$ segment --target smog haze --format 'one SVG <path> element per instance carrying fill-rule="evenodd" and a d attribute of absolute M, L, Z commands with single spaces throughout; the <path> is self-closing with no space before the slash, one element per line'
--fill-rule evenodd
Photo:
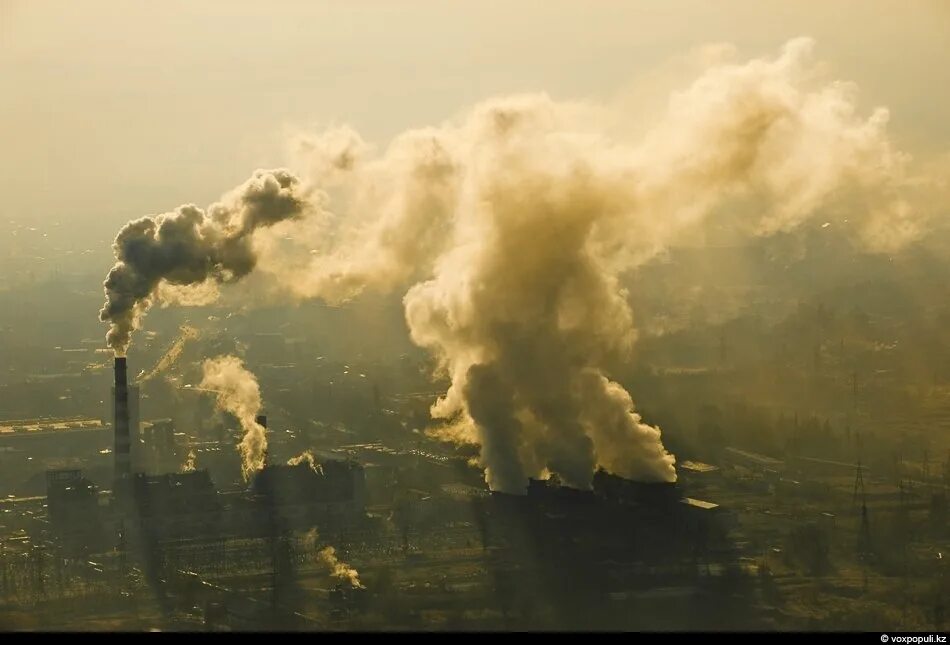
<path fill-rule="evenodd" d="M 724 2 L 349 2 L 0 2 L 0 70 L 8 89 L 0 99 L 0 445 L 0 631 L 942 631 L 948 594 L 950 435 L 950 82 L 950 8 L 935 1 Z"/>

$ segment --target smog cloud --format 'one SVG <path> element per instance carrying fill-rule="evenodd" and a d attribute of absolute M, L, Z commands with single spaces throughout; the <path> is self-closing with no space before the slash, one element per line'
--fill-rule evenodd
<path fill-rule="evenodd" d="M 217 408 L 231 414 L 240 422 L 244 435 L 238 447 L 242 458 L 242 473 L 246 482 L 252 474 L 263 468 L 267 446 L 266 429 L 255 421 L 262 406 L 259 386 L 255 376 L 245 368 L 243 362 L 238 357 L 228 355 L 205 360 L 203 364 L 203 377 L 199 388 L 215 391 Z"/>
<path fill-rule="evenodd" d="M 907 158 L 893 148 L 886 134 L 887 111 L 881 108 L 860 116 L 853 85 L 822 79 L 808 38 L 787 42 L 777 57 L 732 64 L 717 57 L 693 83 L 670 98 L 666 113 L 641 140 L 628 141 L 621 135 L 624 116 L 608 106 L 557 102 L 542 94 L 488 100 L 454 122 L 402 134 L 378 157 L 350 130 L 307 138 L 302 146 L 321 173 L 333 168 L 331 188 L 340 212 L 332 251 L 319 250 L 302 264 L 266 264 L 297 296 L 347 299 L 366 289 L 406 287 L 405 316 L 414 342 L 433 351 L 453 384 L 432 408 L 441 436 L 479 445 L 487 480 L 494 491 L 523 492 L 528 478 L 555 472 L 569 485 L 586 489 L 597 466 L 627 477 L 649 481 L 675 480 L 674 458 L 663 447 L 659 430 L 641 419 L 628 392 L 607 375 L 607 366 L 628 356 L 637 334 L 620 278 L 714 218 L 755 237 L 793 230 L 820 213 L 823 220 L 836 222 L 869 252 L 891 252 L 916 240 L 926 228 L 925 213 L 908 202 Z M 294 257 L 281 249 L 281 261 Z"/>
<path fill-rule="evenodd" d="M 431 350 L 452 384 L 431 410 L 440 437 L 481 446 L 479 461 L 492 490 L 523 493 L 528 478 L 554 473 L 572 487 L 587 488 L 597 467 L 641 481 L 674 481 L 676 460 L 663 447 L 660 430 L 641 419 L 627 390 L 610 378 L 609 367 L 627 359 L 638 334 L 621 280 L 625 274 L 717 221 L 751 238 L 795 230 L 818 216 L 845 232 L 869 252 L 894 252 L 919 239 L 927 230 L 928 212 L 918 194 L 922 182 L 907 175 L 909 157 L 894 149 L 886 133 L 888 113 L 881 107 L 864 116 L 858 110 L 854 85 L 826 79 L 812 55 L 813 41 L 803 38 L 789 41 L 775 57 L 733 63 L 717 53 L 696 80 L 671 96 L 665 114 L 641 137 L 630 139 L 626 113 L 614 106 L 555 101 L 543 94 L 495 98 L 440 126 L 405 132 L 379 154 L 349 127 L 297 138 L 296 151 L 316 216 L 278 224 L 256 237 L 258 274 L 284 295 L 340 302 L 368 291 L 403 290 L 406 320 L 414 343 Z M 111 336 L 121 348 L 159 283 L 190 284 L 190 271 L 174 269 L 132 271 L 138 289 L 125 289 L 125 245 L 120 233 L 114 281 L 117 306 L 104 309 L 104 318 L 115 321 Z M 304 207 L 288 196 L 287 220 Z M 283 190 L 296 196 L 294 181 Z"/>
<path fill-rule="evenodd" d="M 131 341 L 131 335 L 163 285 L 168 287 L 166 294 L 181 293 L 183 287 L 220 284 L 239 280 L 253 270 L 258 260 L 253 243 L 254 232 L 280 222 L 303 217 L 307 202 L 301 193 L 299 180 L 286 170 L 257 170 L 248 181 L 205 210 L 192 205 L 181 206 L 172 212 L 131 221 L 120 230 L 113 245 L 116 261 L 104 283 L 106 301 L 100 313 L 100 320 L 111 323 L 106 342 L 119 355 L 124 355 Z"/>

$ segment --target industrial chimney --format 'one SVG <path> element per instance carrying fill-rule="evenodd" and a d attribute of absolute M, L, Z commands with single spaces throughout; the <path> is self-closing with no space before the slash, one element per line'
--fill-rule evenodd
<path fill-rule="evenodd" d="M 115 481 L 114 494 L 128 483 L 131 473 L 130 440 L 129 390 L 128 390 L 126 357 L 115 357 L 114 366 L 115 385 L 114 390 L 114 477 Z"/>

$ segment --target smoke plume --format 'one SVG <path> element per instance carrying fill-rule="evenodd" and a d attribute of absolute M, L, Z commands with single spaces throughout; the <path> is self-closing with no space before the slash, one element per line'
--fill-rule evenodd
<path fill-rule="evenodd" d="M 892 252 L 914 242 L 926 231 L 928 214 L 914 188 L 927 183 L 906 176 L 909 158 L 894 149 L 886 133 L 887 109 L 860 114 L 854 85 L 826 79 L 812 55 L 813 42 L 805 37 L 788 42 L 775 57 L 736 62 L 711 57 L 698 79 L 671 96 L 663 117 L 635 139 L 625 133 L 640 129 L 616 106 L 556 101 L 543 94 L 495 98 L 440 126 L 405 132 L 379 153 L 349 127 L 298 138 L 296 152 L 306 175 L 308 207 L 290 174 L 257 176 L 231 198 L 226 221 L 258 223 L 221 228 L 214 206 L 207 215 L 191 207 L 129 224 L 116 241 L 118 263 L 106 284 L 109 300 L 102 317 L 114 322 L 109 341 L 120 352 L 158 285 L 216 284 L 245 275 L 258 260 L 258 274 L 282 294 L 340 302 L 366 291 L 405 290 L 405 315 L 413 342 L 432 351 L 452 385 L 431 409 L 440 436 L 480 446 L 479 462 L 493 491 L 524 492 L 528 478 L 555 473 L 568 485 L 587 489 L 597 467 L 641 481 L 675 481 L 674 457 L 665 450 L 659 429 L 642 420 L 629 393 L 610 377 L 610 369 L 628 359 L 637 334 L 622 282 L 625 274 L 715 222 L 752 238 L 796 230 L 818 215 L 870 252 Z M 267 193 L 270 217 L 247 217 L 244 194 Z M 250 232 L 282 219 L 292 219 L 293 235 L 261 230 L 251 252 Z M 188 243 L 165 244 L 185 229 Z M 233 244 L 249 262 L 232 262 Z M 319 217 L 298 218 L 304 210 L 319 212 Z"/>
<path fill-rule="evenodd" d="M 331 546 L 327 546 L 318 552 L 318 558 L 327 568 L 330 575 L 351 588 L 363 588 L 357 570 L 348 565 L 337 558 L 335 548 Z"/>
<path fill-rule="evenodd" d="M 307 202 L 301 193 L 299 180 L 286 170 L 257 170 L 248 181 L 205 210 L 192 205 L 181 206 L 172 212 L 131 221 L 120 230 L 113 245 L 116 261 L 104 283 L 106 301 L 100 313 L 100 320 L 111 323 L 106 342 L 119 356 L 128 350 L 132 335 L 162 285 L 169 285 L 168 295 L 185 287 L 215 285 L 239 280 L 253 270 L 258 260 L 252 240 L 256 231 L 286 220 L 298 219 L 304 215 Z"/>
<path fill-rule="evenodd" d="M 356 569 L 341 561 L 337 557 L 335 548 L 331 546 L 320 547 L 320 541 L 319 534 L 316 528 L 312 528 L 304 535 L 303 544 L 305 549 L 309 552 L 315 552 L 317 561 L 326 568 L 330 576 L 346 584 L 351 588 L 364 588 L 359 579 L 359 575 Z"/>
<path fill-rule="evenodd" d="M 227 355 L 205 360 L 203 364 L 203 378 L 199 387 L 214 391 L 216 395 L 216 404 L 219 409 L 228 412 L 238 419 L 244 432 L 239 448 L 242 459 L 242 473 L 246 482 L 252 474 L 263 468 L 267 446 L 266 430 L 255 420 L 261 408 L 261 396 L 258 383 L 254 375 L 245 368 L 242 361 L 238 357 Z"/>
<path fill-rule="evenodd" d="M 186 462 L 182 465 L 181 472 L 186 473 L 195 472 L 196 468 L 196 454 L 193 449 L 190 449 L 186 458 Z"/>
<path fill-rule="evenodd" d="M 620 278 L 714 218 L 752 237 L 793 230 L 817 214 L 840 226 L 869 251 L 892 251 L 919 238 L 927 220 L 907 199 L 906 157 L 893 149 L 886 134 L 887 111 L 881 108 L 862 118 L 852 85 L 821 80 L 809 38 L 787 43 L 777 57 L 738 63 L 715 61 L 690 85 L 670 98 L 667 112 L 639 141 L 626 140 L 624 115 L 608 106 L 557 102 L 542 94 L 489 100 L 454 122 L 401 135 L 377 158 L 351 129 L 304 139 L 301 148 L 332 181 L 315 183 L 337 197 L 336 244 L 329 252 L 320 249 L 295 265 L 286 248 L 266 267 L 298 296 L 346 299 L 368 288 L 409 287 L 403 302 L 413 341 L 433 351 L 452 385 L 430 410 L 444 424 L 440 435 L 480 446 L 480 461 L 492 490 L 523 493 L 528 478 L 554 472 L 568 485 L 587 489 L 597 466 L 626 477 L 648 481 L 675 481 L 674 458 L 663 447 L 659 430 L 641 419 L 628 392 L 608 376 L 608 366 L 627 359 L 637 334 Z"/>
<path fill-rule="evenodd" d="M 312 453 L 308 450 L 295 457 L 290 458 L 287 462 L 288 465 L 295 466 L 306 462 L 314 472 L 321 474 L 323 473 L 322 467 L 315 459 Z"/>

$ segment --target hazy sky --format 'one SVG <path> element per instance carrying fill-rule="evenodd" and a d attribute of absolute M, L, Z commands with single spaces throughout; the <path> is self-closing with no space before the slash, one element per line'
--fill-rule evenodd
<path fill-rule="evenodd" d="M 124 220 L 191 201 L 203 205 L 246 178 L 254 168 L 283 162 L 282 142 L 289 127 L 347 122 L 372 140 L 383 141 L 406 128 L 440 121 L 477 100 L 500 93 L 543 90 L 559 98 L 609 98 L 669 66 L 670 61 L 705 43 L 735 43 L 741 57 L 773 53 L 790 37 L 807 34 L 816 38 L 818 56 L 832 64 L 835 75 L 859 83 L 862 106 L 885 105 L 892 109 L 892 131 L 902 148 L 923 154 L 950 149 L 950 2 L 861 0 L 763 2 L 756 0 L 473 2 L 413 0 L 312 2 L 268 1 L 141 2 L 0 0 L 0 191 L 4 196 L 1 220 L 59 220 L 83 242 L 110 236 Z"/>

